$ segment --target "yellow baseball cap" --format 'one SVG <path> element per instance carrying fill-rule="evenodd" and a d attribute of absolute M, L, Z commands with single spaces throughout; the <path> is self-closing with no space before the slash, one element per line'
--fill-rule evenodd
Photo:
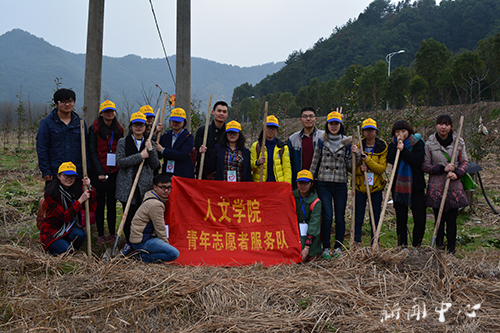
<path fill-rule="evenodd" d="M 143 123 L 145 124 L 147 119 L 145 114 L 139 111 L 139 112 L 134 113 L 132 114 L 130 119 L 130 123 Z"/>
<path fill-rule="evenodd" d="M 309 170 L 305 169 L 298 172 L 297 177 L 297 181 L 303 181 L 308 182 L 313 181 L 313 176 L 311 172 Z"/>
<path fill-rule="evenodd" d="M 342 116 L 339 112 L 333 111 L 334 112 L 330 112 L 327 116 L 327 122 L 330 122 L 335 121 L 341 123 L 342 123 Z"/>
<path fill-rule="evenodd" d="M 100 104 L 100 109 L 99 113 L 112 110 L 112 111 L 116 111 L 116 107 L 114 103 L 109 100 L 107 100 Z"/>
<path fill-rule="evenodd" d="M 241 130 L 241 126 L 238 122 L 233 120 L 226 124 L 226 132 L 240 132 Z"/>
<path fill-rule="evenodd" d="M 185 120 L 186 120 L 186 115 L 185 111 L 181 108 L 173 108 L 170 115 L 170 119 L 171 121 L 182 122 Z"/>
<path fill-rule="evenodd" d="M 378 130 L 376 121 L 371 118 L 368 118 L 362 122 L 362 130 L 372 128 Z"/>
<path fill-rule="evenodd" d="M 153 116 L 154 118 L 155 114 L 153 108 L 149 105 L 145 105 L 141 107 L 139 111 L 146 115 L 146 117 L 149 116 Z"/>
<path fill-rule="evenodd" d="M 271 115 L 267 117 L 266 122 L 266 126 L 274 126 L 279 127 L 279 122 L 277 118 L 273 115 Z"/>
<path fill-rule="evenodd" d="M 58 173 L 63 173 L 66 175 L 74 175 L 78 176 L 77 172 L 75 171 L 77 170 L 75 164 L 71 162 L 65 162 L 61 164 L 58 170 Z"/>

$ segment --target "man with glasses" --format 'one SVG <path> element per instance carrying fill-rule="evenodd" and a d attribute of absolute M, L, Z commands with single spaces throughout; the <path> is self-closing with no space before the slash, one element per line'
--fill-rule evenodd
<path fill-rule="evenodd" d="M 164 215 L 165 213 L 165 206 L 172 187 L 171 179 L 171 175 L 165 173 L 154 176 L 153 183 L 153 190 L 146 193 L 142 204 L 135 214 L 131 224 L 130 241 L 132 249 L 135 253 L 136 257 L 147 263 L 157 263 L 171 261 L 177 259 L 179 255 L 179 251 L 174 247 L 169 244 Z"/>
<path fill-rule="evenodd" d="M 287 142 L 289 148 L 292 171 L 292 185 L 295 190 L 296 187 L 296 176 L 299 171 L 304 170 L 309 170 L 313 157 L 315 147 L 321 140 L 324 131 L 319 129 L 315 126 L 317 119 L 315 111 L 312 107 L 306 107 L 301 110 L 301 115 L 300 120 L 303 127 L 300 131 L 296 132 L 290 136 Z"/>
<path fill-rule="evenodd" d="M 71 161 L 76 165 L 78 174 L 83 176 L 81 150 L 80 117 L 74 110 L 76 100 L 76 96 L 75 92 L 69 89 L 61 88 L 54 93 L 54 99 L 55 107 L 46 118 L 41 120 L 38 131 L 36 149 L 37 147 L 38 162 L 43 178 L 47 183 L 53 180 L 57 175 L 59 166 L 64 162 Z M 87 128 L 85 124 L 85 133 Z"/>

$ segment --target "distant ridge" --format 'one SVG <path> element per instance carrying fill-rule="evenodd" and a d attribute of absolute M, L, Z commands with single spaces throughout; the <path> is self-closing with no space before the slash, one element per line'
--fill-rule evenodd
<path fill-rule="evenodd" d="M 77 108 L 83 104 L 83 96 L 85 61 L 85 54 L 75 54 L 50 44 L 43 39 L 19 29 L 14 29 L 0 36 L 0 101 L 14 101 L 22 85 L 23 99 L 29 98 L 31 102 L 46 102 L 51 99 L 55 85 L 54 81 L 56 77 L 62 78 L 63 87 L 73 88 L 77 94 Z M 170 94 L 174 93 L 174 86 L 165 60 L 160 58 L 156 59 L 142 58 L 135 55 L 129 55 L 119 58 L 103 57 L 102 88 L 101 99 L 109 98 L 122 108 L 135 104 L 134 108 L 143 104 L 144 100 L 143 95 L 154 96 L 155 101 L 160 91 L 155 85 L 159 85 L 162 89 Z M 284 64 L 283 62 L 266 64 L 249 67 L 242 67 L 218 63 L 214 61 L 192 57 L 192 80 L 191 85 L 192 97 L 202 100 L 203 104 L 207 103 L 209 94 L 213 94 L 214 101 L 219 100 L 231 101 L 233 89 L 237 86 L 246 82 L 255 84 L 268 75 L 278 71 Z M 175 75 L 175 54 L 169 60 Z"/>

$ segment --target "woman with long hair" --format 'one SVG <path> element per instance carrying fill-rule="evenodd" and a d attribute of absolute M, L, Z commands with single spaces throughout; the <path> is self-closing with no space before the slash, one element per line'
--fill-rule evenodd
<path fill-rule="evenodd" d="M 226 124 L 226 129 L 225 134 L 221 136 L 220 143 L 216 145 L 208 161 L 207 168 L 208 173 L 216 172 L 214 180 L 217 180 L 233 182 L 242 181 L 252 181 L 250 156 L 250 152 L 245 146 L 246 139 L 241 130 L 241 126 L 237 121 L 232 121 Z"/>
<path fill-rule="evenodd" d="M 96 222 L 98 233 L 97 245 L 107 242 L 114 243 L 116 238 L 115 236 L 116 214 L 116 179 L 118 171 L 116 164 L 116 150 L 119 139 L 123 137 L 124 131 L 122 127 L 117 120 L 116 115 L 116 105 L 112 102 L 106 99 L 100 106 L 99 116 L 97 118 L 89 128 L 89 156 L 92 167 L 90 174 L 93 183 L 96 189 L 97 195 Z M 109 235 L 107 238 L 104 234 L 104 223 L 105 207 L 107 207 L 107 220 Z"/>
<path fill-rule="evenodd" d="M 332 259 L 331 244 L 331 231 L 333 215 L 335 210 L 335 241 L 334 245 L 335 253 L 335 257 L 340 257 L 345 235 L 345 213 L 347 201 L 347 173 L 351 166 L 350 159 L 352 138 L 344 136 L 345 130 L 342 121 L 342 116 L 338 111 L 334 111 L 328 114 L 324 133 L 322 139 L 322 143 L 316 146 L 310 170 L 318 181 L 318 195 L 322 203 L 322 215 L 321 238 L 323 246 L 323 252 L 322 257 L 327 260 Z M 334 203 L 332 206 L 332 199 Z"/>
<path fill-rule="evenodd" d="M 44 220 L 40 230 L 40 238 L 43 248 L 54 255 L 61 254 L 67 252 L 72 253 L 80 248 L 84 241 L 86 234 L 81 225 L 81 217 L 80 213 L 83 208 L 84 202 L 90 199 L 90 211 L 94 211 L 96 207 L 95 199 L 96 195 L 95 190 L 91 187 L 90 179 L 87 177 L 77 181 L 76 165 L 71 162 L 66 162 L 61 164 L 58 170 L 57 177 L 47 185 L 44 196 L 45 202 L 47 208 Z M 83 192 L 82 184 L 91 188 Z"/>
<path fill-rule="evenodd" d="M 398 240 L 398 246 L 407 247 L 407 232 L 408 208 L 411 208 L 414 223 L 413 234 L 413 247 L 420 247 L 425 231 L 426 219 L 425 189 L 426 185 L 422 166 L 425 156 L 425 144 L 422 139 L 420 134 L 414 132 L 412 125 L 405 120 L 398 120 L 393 125 L 391 134 L 392 140 L 388 148 L 387 161 L 393 165 L 395 176 L 393 184 L 391 189 L 396 213 L 396 228 Z M 400 151 L 400 155 L 398 164 L 394 166 L 397 149 Z"/>
<path fill-rule="evenodd" d="M 452 254 L 455 253 L 457 226 L 456 221 L 459 207 L 464 207 L 468 205 L 468 200 L 464 188 L 460 179 L 467 173 L 468 167 L 468 160 L 465 147 L 465 142 L 463 138 L 459 138 L 457 155 L 455 160 L 451 161 L 454 147 L 457 136 L 452 129 L 452 118 L 448 115 L 441 115 L 437 117 L 435 125 L 437 132 L 429 137 L 425 147 L 425 155 L 423 169 L 429 176 L 426 198 L 426 205 L 433 208 L 436 219 L 438 215 L 440 205 L 443 195 L 446 179 L 450 179 L 449 187 L 436 240 L 437 247 L 444 248 L 444 229 L 446 224 L 447 246 L 447 251 Z"/>
<path fill-rule="evenodd" d="M 263 182 L 281 182 L 285 181 L 291 184 L 292 175 L 289 151 L 287 143 L 275 137 L 279 127 L 278 119 L 275 116 L 271 115 L 266 118 L 266 128 L 260 132 L 258 141 L 254 142 L 251 148 L 251 164 L 253 177 L 253 181 L 258 182 L 260 181 L 260 168 L 263 164 Z M 261 157 L 261 150 L 262 139 L 265 134 L 265 148 Z"/>

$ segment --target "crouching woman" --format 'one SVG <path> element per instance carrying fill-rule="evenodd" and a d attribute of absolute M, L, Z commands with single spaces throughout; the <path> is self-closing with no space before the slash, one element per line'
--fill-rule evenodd
<path fill-rule="evenodd" d="M 131 227 L 130 239 L 131 247 L 144 262 L 149 263 L 154 263 L 172 261 L 178 258 L 180 252 L 168 243 L 164 217 L 165 211 L 165 206 L 172 187 L 171 179 L 171 175 L 164 173 L 155 176 L 153 180 L 153 190 L 145 193 L 144 200 L 134 216 Z"/>
<path fill-rule="evenodd" d="M 40 240 L 44 249 L 55 255 L 67 252 L 72 253 L 80 248 L 84 241 L 86 236 L 85 232 L 81 226 L 81 217 L 80 213 L 83 208 L 84 202 L 90 199 L 90 211 L 95 211 L 96 207 L 96 191 L 90 187 L 90 181 L 88 177 L 83 178 L 83 185 L 89 186 L 91 190 L 82 191 L 82 181 L 77 181 L 77 177 L 76 166 L 71 162 L 65 162 L 60 165 L 56 179 L 48 184 L 44 195 L 45 203 L 47 208 L 46 215 L 40 230 Z"/>
<path fill-rule="evenodd" d="M 314 187 L 313 174 L 308 170 L 302 170 L 297 175 L 297 189 L 293 191 L 296 203 L 296 211 L 299 227 L 302 251 L 301 252 L 301 256 L 304 261 L 313 260 L 316 256 L 322 252 L 322 245 L 320 237 L 321 225 L 321 212 L 322 204 Z"/>

